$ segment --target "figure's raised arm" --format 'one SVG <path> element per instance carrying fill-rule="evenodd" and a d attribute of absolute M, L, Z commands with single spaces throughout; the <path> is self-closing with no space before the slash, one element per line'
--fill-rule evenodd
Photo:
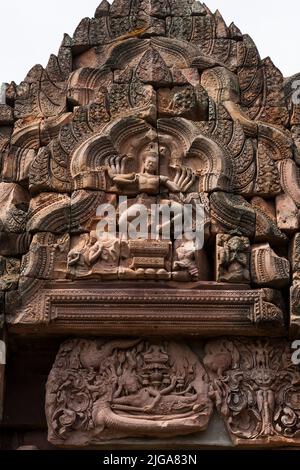
<path fill-rule="evenodd" d="M 106 158 L 105 162 L 109 176 L 113 179 L 114 179 L 116 175 L 120 175 L 124 174 L 125 170 L 125 166 L 127 161 L 129 157 L 126 155 L 114 155 Z"/>
<path fill-rule="evenodd" d="M 192 186 L 196 180 L 196 176 L 193 170 L 187 167 L 182 166 L 178 166 L 176 170 L 176 174 L 173 182 L 169 178 L 163 177 L 163 182 L 166 188 L 173 192 L 179 192 L 183 193 L 188 191 Z"/>

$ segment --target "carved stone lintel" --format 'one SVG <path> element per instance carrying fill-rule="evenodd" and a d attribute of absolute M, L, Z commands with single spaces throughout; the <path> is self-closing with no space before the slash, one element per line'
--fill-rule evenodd
<path fill-rule="evenodd" d="M 64 446 L 95 446 L 113 438 L 168 438 L 205 430 L 211 410 L 209 394 L 213 394 L 235 443 L 262 446 L 300 444 L 300 376 L 286 356 L 287 342 L 272 339 L 300 335 L 300 101 L 299 74 L 286 80 L 269 58 L 262 60 L 253 41 L 233 24 L 227 26 L 219 11 L 212 13 L 207 6 L 195 0 L 102 0 L 93 18 L 83 18 L 72 36 L 65 35 L 57 56 L 51 55 L 47 66 L 35 65 L 20 84 L 3 85 L 0 95 L 0 328 L 8 331 L 13 360 L 26 338 L 34 338 L 33 348 L 42 342 L 48 357 L 55 337 L 74 338 L 62 346 L 48 381 L 47 413 L 51 443 Z M 207 338 L 232 337 L 210 343 L 206 365 L 211 377 L 209 385 L 200 362 L 187 346 L 174 342 L 174 338 L 187 337 L 195 351 L 200 351 Z M 22 432 L 10 411 L 8 395 L 7 427 Z M 17 366 L 9 371 L 8 389 L 19 380 Z M 196 436 L 191 443 L 207 442 L 207 436 Z M 0 360 L 0 415 L 1 411 L 1 364 Z M 206 400 L 202 407 L 202 384 Z M 150 339 L 132 340 L 134 336 Z"/>
<path fill-rule="evenodd" d="M 159 342 L 135 339 L 121 339 L 113 341 L 76 339 L 64 343 L 61 347 L 49 376 L 46 388 L 46 413 L 48 425 L 48 439 L 53 444 L 64 447 L 70 446 L 81 447 L 98 444 L 106 440 L 130 437 L 168 437 L 190 434 L 205 430 L 212 413 L 212 404 L 208 394 L 208 383 L 206 373 L 198 358 L 185 344 L 165 341 Z"/>
<path fill-rule="evenodd" d="M 299 436 L 300 417 L 299 410 L 300 380 L 299 368 L 292 363 L 292 351 L 289 343 L 284 340 L 272 340 L 268 339 L 258 340 L 241 338 L 237 339 L 224 338 L 219 340 L 211 340 L 206 346 L 205 366 L 209 374 L 212 385 L 212 394 L 218 410 L 223 417 L 234 444 L 244 446 L 268 447 L 284 445 L 291 445 L 300 446 Z"/>
<path fill-rule="evenodd" d="M 128 283 L 114 281 L 114 285 L 100 288 L 97 281 L 77 281 L 66 283 L 44 285 L 41 280 L 34 288 L 33 280 L 24 278 L 23 286 L 24 298 L 21 306 L 12 304 L 8 318 L 9 328 L 17 333 L 33 330 L 51 334 L 56 333 L 72 334 L 76 321 L 76 331 L 89 334 L 110 335 L 134 334 L 142 335 L 147 331 L 148 336 L 155 336 L 159 333 L 166 336 L 181 335 L 204 337 L 223 334 L 254 336 L 275 335 L 285 334 L 284 319 L 284 309 L 275 291 L 266 289 L 246 291 L 244 287 L 236 285 L 234 290 L 228 290 L 228 286 L 211 283 L 209 289 L 199 283 L 198 289 L 191 289 L 194 283 L 184 284 L 169 282 L 159 288 L 149 281 L 145 283 L 141 282 L 134 287 Z"/>

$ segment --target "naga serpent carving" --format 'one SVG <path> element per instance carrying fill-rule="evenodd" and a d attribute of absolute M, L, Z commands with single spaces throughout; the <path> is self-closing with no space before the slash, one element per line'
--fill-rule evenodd
<path fill-rule="evenodd" d="M 100 340 L 72 340 L 62 345 L 48 380 L 47 389 L 46 412 L 48 421 L 50 441 L 61 446 L 75 445 L 84 441 L 86 445 L 109 439 L 133 436 L 161 436 L 168 437 L 193 433 L 206 428 L 212 411 L 212 406 L 208 393 L 208 386 L 206 373 L 194 353 L 184 344 L 171 342 L 159 343 L 137 340 L 123 340 L 107 342 Z"/>

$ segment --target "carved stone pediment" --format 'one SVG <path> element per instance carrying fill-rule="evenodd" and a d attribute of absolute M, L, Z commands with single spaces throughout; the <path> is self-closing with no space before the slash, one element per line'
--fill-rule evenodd
<path fill-rule="evenodd" d="M 187 1 L 158 2 L 148 1 L 129 2 L 116 0 L 113 5 L 103 4 L 98 8 L 94 18 L 81 21 L 72 38 L 66 35 L 57 56 L 51 56 L 47 67 L 34 66 L 20 86 L 11 83 L 6 93 L 9 104 L 1 107 L 6 117 L 0 129 L 3 170 L 2 190 L 3 209 L 0 215 L 0 239 L 8 246 L 0 249 L 4 257 L 23 256 L 18 288 L 8 295 L 8 312 L 15 306 L 27 308 L 29 295 L 39 280 L 99 282 L 104 291 L 113 282 L 151 282 L 206 283 L 206 292 L 215 281 L 224 291 L 223 281 L 229 286 L 225 298 L 241 283 L 245 289 L 285 286 L 289 283 L 288 244 L 290 235 L 298 230 L 298 164 L 293 155 L 298 130 L 286 128 L 288 119 L 283 77 L 269 59 L 262 61 L 252 40 L 233 25 L 227 27 L 220 13 L 213 14 L 204 5 Z M 169 220 L 170 235 L 162 238 L 163 224 L 157 224 L 158 236 L 153 239 L 149 223 L 151 206 L 159 203 L 166 209 L 193 206 L 192 229 L 195 229 L 195 206 L 200 203 L 204 209 L 204 246 L 200 248 L 184 234 L 175 237 L 176 215 Z M 126 239 L 120 227 L 124 216 L 119 196 L 128 198 L 129 227 L 134 224 L 133 211 L 143 204 L 146 212 L 147 226 L 144 234 L 136 240 Z M 105 240 L 108 230 L 97 227 L 104 219 L 96 211 L 105 204 L 113 206 L 116 213 L 116 230 Z M 269 279 L 267 273 L 269 264 L 276 279 Z M 256 249 L 258 244 L 268 244 L 270 249 Z M 249 249 L 252 254 L 250 270 Z"/>
<path fill-rule="evenodd" d="M 233 24 L 227 26 L 220 13 L 192 0 L 103 0 L 92 18 L 83 18 L 72 36 L 66 34 L 56 56 L 52 54 L 46 67 L 35 65 L 20 84 L 10 83 L 1 94 L 0 117 L 0 329 L 8 332 L 8 347 L 13 356 L 25 337 L 44 343 L 48 374 L 51 360 L 48 343 L 74 338 L 61 346 L 47 384 L 47 415 L 50 441 L 55 445 L 76 447 L 102 444 L 114 438 L 169 438 L 203 431 L 209 422 L 213 398 L 219 414 L 223 417 L 234 444 L 280 445 L 300 443 L 299 374 L 288 356 L 287 338 L 300 337 L 300 105 L 294 100 L 299 76 L 285 79 L 269 58 L 262 59 L 252 39 Z M 185 336 L 200 356 L 207 340 L 204 365 L 186 344 L 175 341 Z M 23 428 L 42 429 L 43 423 L 29 422 Z M 18 425 L 11 421 L 9 435 L 19 433 Z M 0 413 L 3 377 L 0 370 Z M 16 368 L 7 377 L 13 381 Z"/>

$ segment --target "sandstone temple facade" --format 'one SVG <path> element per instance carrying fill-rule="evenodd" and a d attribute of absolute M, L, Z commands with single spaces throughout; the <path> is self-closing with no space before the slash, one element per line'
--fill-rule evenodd
<path fill-rule="evenodd" d="M 114 0 L 112 5 L 103 0 L 92 18 L 83 18 L 72 37 L 65 35 L 57 56 L 51 55 L 47 67 L 34 66 L 20 85 L 12 83 L 6 86 L 6 104 L 0 104 L 0 283 L 1 319 L 0 326 L 2 363 L 0 367 L 0 448 L 9 450 L 29 445 L 41 449 L 72 448 L 179 448 L 247 448 L 300 447 L 300 370 L 293 344 L 300 336 L 300 105 L 295 98 L 295 77 L 285 80 L 270 58 L 262 59 L 253 41 L 233 24 L 227 26 L 218 10 L 214 15 L 205 5 L 193 0 Z M 187 236 L 175 237 L 175 215 L 169 222 L 169 237 L 151 237 L 150 222 L 138 239 L 125 238 L 121 226 L 126 215 L 127 226 L 134 223 L 134 212 L 143 207 L 148 221 L 153 205 L 167 209 L 191 206 L 192 225 L 195 229 L 196 206 L 203 207 L 203 247 Z M 105 205 L 116 210 L 115 232 L 104 229 L 105 214 L 97 210 Z"/>

